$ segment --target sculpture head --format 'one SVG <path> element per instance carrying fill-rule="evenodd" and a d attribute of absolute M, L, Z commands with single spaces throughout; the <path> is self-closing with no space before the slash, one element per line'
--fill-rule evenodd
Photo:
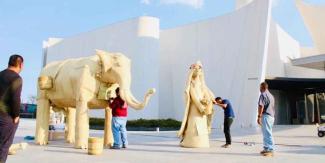
<path fill-rule="evenodd" d="M 107 83 L 117 83 L 119 86 L 119 92 L 122 99 L 127 102 L 127 104 L 133 108 L 137 109 L 141 109 L 145 107 L 146 106 L 148 102 L 150 97 L 154 94 L 155 90 L 151 89 L 146 93 L 144 102 L 141 103 L 136 100 L 131 92 L 130 88 L 131 86 L 131 62 L 129 58 L 128 58 L 124 55 L 120 53 L 110 53 L 103 51 L 99 50 L 95 50 L 100 59 L 101 63 L 101 71 L 99 75 L 100 81 Z"/>
<path fill-rule="evenodd" d="M 193 73 L 192 74 L 193 79 L 194 78 L 202 74 L 202 63 L 199 61 L 198 61 L 194 64 L 192 64 L 190 68 Z"/>
<path fill-rule="evenodd" d="M 199 61 L 197 61 L 197 62 L 191 65 L 190 68 L 189 74 L 187 80 L 186 86 L 186 90 L 184 91 L 189 92 L 191 81 L 195 79 L 196 78 L 198 78 L 202 84 L 202 86 L 205 86 L 204 74 L 202 68 L 202 63 Z"/>

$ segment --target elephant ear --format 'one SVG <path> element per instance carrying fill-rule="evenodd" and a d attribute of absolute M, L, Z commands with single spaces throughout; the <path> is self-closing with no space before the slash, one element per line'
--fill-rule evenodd
<path fill-rule="evenodd" d="M 102 73 L 107 72 L 110 68 L 111 70 L 112 64 L 112 54 L 109 53 L 105 51 L 96 49 L 95 52 L 96 50 L 96 55 L 99 56 L 100 60 L 100 62 L 102 69 Z"/>
<path fill-rule="evenodd" d="M 112 53 L 113 62 L 114 66 L 118 66 L 117 67 L 124 65 L 129 65 L 131 64 L 131 60 L 122 53 L 118 52 L 117 52 L 113 54 Z"/>

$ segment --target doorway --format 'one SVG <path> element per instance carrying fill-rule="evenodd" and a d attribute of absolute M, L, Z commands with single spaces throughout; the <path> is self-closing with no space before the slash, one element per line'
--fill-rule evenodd
<path fill-rule="evenodd" d="M 266 81 L 269 85 L 270 92 L 274 95 L 276 112 L 275 115 L 275 124 L 281 124 L 285 125 L 290 124 L 304 124 L 325 123 L 325 79 L 312 79 L 290 78 L 274 78 L 272 79 L 267 79 Z"/>

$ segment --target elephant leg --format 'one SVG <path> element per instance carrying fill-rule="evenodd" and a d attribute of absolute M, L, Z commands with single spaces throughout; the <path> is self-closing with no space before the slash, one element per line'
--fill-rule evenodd
<path fill-rule="evenodd" d="M 67 108 L 67 114 L 68 112 L 67 116 L 66 131 L 66 142 L 69 143 L 73 144 L 75 141 L 75 134 L 76 118 L 76 109 L 74 108 Z"/>
<path fill-rule="evenodd" d="M 88 66 L 84 66 L 81 70 L 81 74 L 79 82 L 77 85 L 77 94 L 76 100 L 77 98 L 76 105 L 76 118 L 75 139 L 75 148 L 84 149 L 88 148 L 89 127 L 88 104 L 88 103 L 92 96 L 92 92 L 88 91 L 92 89 L 89 86 L 89 79 L 92 79 L 92 76 L 90 74 L 89 68 Z"/>
<path fill-rule="evenodd" d="M 44 91 L 40 91 L 40 93 L 39 97 L 37 101 L 37 109 L 36 124 L 35 143 L 40 145 L 44 145 L 48 144 L 49 125 L 50 108 L 50 104 L 49 99 L 48 100 L 45 96 L 45 92 Z"/>
<path fill-rule="evenodd" d="M 104 146 L 109 147 L 111 147 L 113 145 L 114 141 L 112 133 L 111 123 L 112 119 L 112 114 L 111 109 L 107 107 L 105 110 L 105 120 L 104 137 Z"/>
<path fill-rule="evenodd" d="M 88 101 L 84 100 L 79 100 L 81 101 L 77 101 L 76 110 L 76 119 L 75 138 L 75 148 L 82 149 L 86 149 L 88 146 L 89 128 L 89 122 L 88 111 L 88 107 L 87 105 Z"/>

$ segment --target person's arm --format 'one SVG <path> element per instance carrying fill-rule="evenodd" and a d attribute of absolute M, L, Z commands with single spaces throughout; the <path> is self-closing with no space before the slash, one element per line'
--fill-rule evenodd
<path fill-rule="evenodd" d="M 222 103 L 218 104 L 220 103 L 215 102 L 213 103 L 219 106 L 223 109 L 226 109 L 229 102 L 227 100 L 223 100 Z"/>
<path fill-rule="evenodd" d="M 258 106 L 258 113 L 257 122 L 260 126 L 261 125 L 261 121 L 262 115 L 264 108 L 263 96 L 261 95 L 259 99 Z"/>
<path fill-rule="evenodd" d="M 116 100 L 112 98 L 111 98 L 107 101 L 109 102 L 109 106 L 111 109 L 116 108 Z"/>
<path fill-rule="evenodd" d="M 16 125 L 19 121 L 20 110 L 21 100 L 22 82 L 22 80 L 21 78 L 17 78 L 12 84 L 10 89 L 11 91 L 11 99 L 10 106 L 12 110 L 11 111 L 11 115 L 14 120 L 14 122 Z"/>
<path fill-rule="evenodd" d="M 261 105 L 259 105 L 258 108 L 258 117 L 261 117 L 264 109 L 265 108 Z"/>
<path fill-rule="evenodd" d="M 108 102 L 110 106 L 113 102 L 114 98 L 109 98 L 108 101 Z"/>
<path fill-rule="evenodd" d="M 228 104 L 221 104 L 217 103 L 215 104 L 219 106 L 223 109 L 226 109 L 227 105 Z"/>

